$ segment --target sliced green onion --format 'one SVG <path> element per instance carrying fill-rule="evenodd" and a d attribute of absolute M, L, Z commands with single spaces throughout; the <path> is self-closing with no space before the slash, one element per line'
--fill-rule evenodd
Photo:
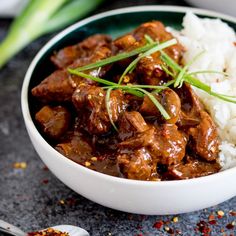
<path fill-rule="evenodd" d="M 172 77 L 176 76 L 173 74 L 175 73 L 172 73 L 163 63 L 161 66 L 164 72 L 168 75 Z"/>
<path fill-rule="evenodd" d="M 227 77 L 229 76 L 227 73 L 219 71 L 209 70 L 203 70 L 201 71 L 197 71 L 188 73 L 188 75 L 192 75 L 191 76 L 193 75 L 204 74 L 219 74 L 223 75 Z"/>
<path fill-rule="evenodd" d="M 96 9 L 96 7 L 104 1 L 105 0 L 94 0 L 90 1 L 86 0 L 67 0 L 67 4 L 66 4 L 61 8 L 46 22 L 44 26 L 45 28 L 45 32 L 51 32 L 59 29 L 64 25 L 68 25 L 68 23 L 76 21 L 79 18 L 81 18 L 85 16 L 90 12 Z"/>
<path fill-rule="evenodd" d="M 203 90 L 207 92 L 210 92 L 211 91 L 211 87 L 208 85 L 202 82 L 198 79 L 189 75 L 186 75 L 184 78 L 185 82 L 186 82 L 192 85 L 193 86 Z"/>
<path fill-rule="evenodd" d="M 118 84 L 121 84 L 125 75 L 131 71 L 129 70 L 133 70 L 133 68 L 139 61 L 139 60 L 152 54 L 158 51 L 164 50 L 163 49 L 171 46 L 176 44 L 177 42 L 177 40 L 176 39 L 172 39 L 167 41 L 152 47 L 152 48 L 140 55 L 130 63 L 121 76 L 119 80 Z"/>
<path fill-rule="evenodd" d="M 190 66 L 205 52 L 203 51 L 198 54 L 191 60 L 185 65 L 179 73 L 174 84 L 174 87 L 181 87 L 183 82 L 183 78 L 187 71 Z"/>
<path fill-rule="evenodd" d="M 126 52 L 120 53 L 114 56 L 108 57 L 110 58 L 103 59 L 97 62 L 93 63 L 80 67 L 79 67 L 75 69 L 71 69 L 75 71 L 75 70 L 79 72 L 92 69 L 106 65 L 131 57 L 137 55 L 150 49 L 154 47 L 158 43 L 154 43 L 152 44 L 148 44 L 142 47 L 137 48 L 129 52 Z"/>
<path fill-rule="evenodd" d="M 154 43 L 154 41 L 149 35 L 145 34 L 144 36 L 147 42 L 150 44 Z"/>
<path fill-rule="evenodd" d="M 62 28 L 76 20 L 84 16 L 89 12 L 99 5 L 103 0 L 60 0 L 53 1 L 47 0 L 29 0 L 28 4 L 19 16 L 17 16 L 11 25 L 7 35 L 5 39 L 0 43 L 0 68 L 12 57 L 32 41 L 46 33 L 48 33 Z"/>
<path fill-rule="evenodd" d="M 93 81 L 101 83 L 107 85 L 114 85 L 116 86 L 117 84 L 113 82 L 97 77 L 91 76 L 93 75 L 86 74 L 82 72 L 76 71 L 78 70 L 68 69 L 68 72 L 75 75 L 88 79 L 93 80 Z"/>
<path fill-rule="evenodd" d="M 178 64 L 170 57 L 163 51 L 161 51 L 161 58 L 170 68 L 176 72 L 178 72 L 182 70 L 182 67 Z"/>
<path fill-rule="evenodd" d="M 236 97 L 234 96 L 230 96 L 222 94 L 216 93 L 212 91 L 210 86 L 202 82 L 198 79 L 192 76 L 193 75 L 199 74 L 202 73 L 218 73 L 226 76 L 228 75 L 223 72 L 211 71 L 198 71 L 190 73 L 187 73 L 186 68 L 183 74 L 181 74 L 182 78 L 182 82 L 184 81 L 195 87 L 196 87 L 201 90 L 206 92 L 212 96 L 216 97 L 222 100 L 229 102 L 236 103 Z M 178 73 L 180 73 L 184 70 L 177 63 L 164 52 L 162 50 L 162 58 L 165 63 L 172 69 Z M 194 62 L 199 56 L 203 53 L 199 54 L 194 58 Z M 187 65 L 189 66 L 193 61 L 192 61 Z M 176 83 L 176 78 L 175 81 Z"/>
<path fill-rule="evenodd" d="M 216 93 L 212 91 L 209 93 L 209 94 L 216 97 L 220 99 L 228 102 L 235 103 L 236 105 L 236 97 L 235 96 L 231 96 L 222 94 Z"/>
<path fill-rule="evenodd" d="M 138 97 L 142 97 L 141 98 L 144 96 L 143 93 L 139 92 L 141 91 L 134 90 L 136 89 L 129 86 L 125 86 L 121 85 L 116 84 L 118 85 L 110 86 L 102 87 L 105 89 L 113 88 L 114 89 L 119 89 L 123 90 L 128 93 L 129 93 Z"/>

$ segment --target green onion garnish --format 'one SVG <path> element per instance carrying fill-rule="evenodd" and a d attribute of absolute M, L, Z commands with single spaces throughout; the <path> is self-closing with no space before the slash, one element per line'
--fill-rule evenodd
<path fill-rule="evenodd" d="M 112 120 L 112 115 L 110 109 L 109 102 L 111 90 L 116 89 L 120 89 L 125 92 L 132 94 L 138 97 L 142 97 L 145 95 L 147 95 L 157 108 L 165 119 L 170 119 L 170 117 L 163 107 L 155 97 L 151 93 L 144 89 L 146 88 L 155 89 L 156 94 L 157 93 L 162 90 L 168 88 L 167 86 L 163 86 L 143 85 L 122 85 L 97 77 L 80 72 L 69 69 L 69 73 L 70 71 L 71 73 L 82 77 L 88 79 L 98 82 L 108 86 L 103 87 L 103 89 L 107 89 L 107 92 L 105 100 L 107 112 L 108 112 L 109 118 L 113 127 L 117 130 L 116 126 Z"/>
<path fill-rule="evenodd" d="M 157 45 L 157 43 L 154 43 L 150 44 L 146 44 L 146 45 L 135 49 L 129 52 L 125 52 L 118 54 L 114 56 L 109 57 L 105 59 L 100 60 L 100 61 L 83 66 L 78 68 L 72 69 L 71 70 L 80 72 L 96 68 L 113 63 L 124 59 L 129 58 L 133 56 L 137 55 L 143 52 L 145 52 L 150 49 Z"/>
<path fill-rule="evenodd" d="M 162 105 L 153 94 L 158 93 L 172 85 L 175 87 L 181 87 L 184 82 L 204 91 L 211 95 L 228 102 L 236 103 L 236 97 L 217 93 L 212 91 L 210 86 L 202 82 L 198 79 L 194 77 L 194 75 L 206 73 L 214 73 L 226 75 L 227 74 L 223 72 L 211 71 L 208 70 L 204 71 L 199 71 L 188 73 L 189 66 L 193 64 L 202 54 L 201 53 L 194 57 L 190 62 L 186 64 L 183 68 L 172 59 L 169 55 L 162 50 L 177 43 L 177 39 L 173 39 L 160 44 L 152 40 L 150 36 L 146 35 L 144 36 L 147 41 L 147 45 L 134 49 L 133 51 L 121 53 L 119 54 L 85 66 L 74 69 L 67 69 L 70 73 L 84 78 L 92 80 L 104 85 L 103 89 L 106 89 L 105 105 L 109 116 L 110 121 L 112 125 L 116 131 L 118 130 L 112 119 L 112 116 L 110 108 L 110 95 L 112 90 L 119 89 L 127 93 L 129 93 L 142 98 L 145 94 L 149 98 L 160 112 L 163 117 L 167 120 L 171 118 Z M 161 86 L 149 85 L 131 84 L 121 85 L 123 79 L 126 74 L 132 72 L 141 58 L 142 58 L 150 55 L 158 51 L 162 52 L 161 53 L 161 58 L 163 62 L 162 68 L 168 76 L 169 76 L 173 79 Z M 131 57 L 137 55 L 138 55 L 129 65 L 125 70 L 121 76 L 118 83 L 113 82 L 108 80 L 93 76 L 82 72 L 88 70 L 101 67 L 105 65 Z M 150 92 L 146 90 L 146 89 L 153 90 Z"/>
<path fill-rule="evenodd" d="M 134 69 L 134 68 L 140 60 L 141 59 L 150 55 L 158 51 L 164 50 L 163 49 L 171 46 L 176 44 L 177 42 L 176 38 L 171 40 L 167 41 L 160 44 L 154 46 L 150 49 L 142 54 L 141 54 L 135 59 L 130 63 L 121 76 L 119 80 L 118 84 L 121 84 L 125 75 Z"/>
<path fill-rule="evenodd" d="M 189 62 L 185 65 L 179 73 L 177 77 L 176 78 L 174 85 L 175 89 L 177 87 L 181 87 L 184 80 L 184 75 L 186 75 L 186 73 L 189 67 L 204 53 L 204 51 L 198 54 Z"/>
<path fill-rule="evenodd" d="M 210 95 L 218 98 L 225 101 L 233 103 L 236 103 L 236 97 L 234 96 L 230 96 L 222 94 L 217 93 L 212 91 L 210 86 L 202 82 L 198 79 L 192 76 L 200 73 L 205 73 L 203 72 L 205 71 L 198 71 L 190 73 L 187 73 L 187 67 L 182 68 L 180 65 L 179 65 L 170 57 L 164 52 L 163 51 L 161 52 L 162 56 L 161 57 L 168 67 L 171 68 L 176 76 L 174 78 L 176 83 L 176 80 L 178 77 L 180 73 L 182 78 L 182 83 L 185 82 L 197 88 L 206 92 Z M 205 72 L 208 73 L 214 73 L 225 74 L 224 72 L 206 71 Z M 198 54 L 190 63 L 191 63 L 202 54 Z M 190 64 L 188 63 L 187 65 L 189 66 Z M 177 85 L 178 87 L 178 82 Z"/>

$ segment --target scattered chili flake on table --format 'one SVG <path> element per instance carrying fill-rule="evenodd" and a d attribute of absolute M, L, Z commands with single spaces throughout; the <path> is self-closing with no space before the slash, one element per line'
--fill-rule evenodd
<path fill-rule="evenodd" d="M 42 180 L 43 185 L 44 184 L 48 184 L 49 180 L 47 179 L 43 179 L 45 180 Z"/>
<path fill-rule="evenodd" d="M 58 230 L 56 230 L 52 228 L 48 228 L 48 229 L 40 231 L 32 232 L 28 233 L 28 236 L 68 236 L 70 235 L 66 232 L 62 232 Z"/>
<path fill-rule="evenodd" d="M 212 220 L 207 222 L 211 225 L 216 225 L 217 224 L 216 220 Z"/>
<path fill-rule="evenodd" d="M 214 214 L 210 214 L 208 218 L 208 222 L 209 221 L 215 220 L 215 215 Z"/>
<path fill-rule="evenodd" d="M 230 210 L 229 213 L 231 216 L 236 216 L 236 211 Z"/>
<path fill-rule="evenodd" d="M 67 205 L 69 205 L 71 207 L 78 205 L 78 199 L 72 198 L 67 198 L 66 201 Z"/>
<path fill-rule="evenodd" d="M 206 236 L 206 235 L 210 235 L 208 234 L 212 231 L 211 230 L 208 225 L 207 222 L 206 222 L 202 220 L 198 223 L 197 224 L 197 228 L 198 226 L 197 230 L 201 232 L 202 234 Z"/>
<path fill-rule="evenodd" d="M 182 235 L 182 231 L 178 229 L 176 229 L 176 234 L 178 235 Z"/>
<path fill-rule="evenodd" d="M 156 221 L 153 226 L 154 227 L 152 228 L 161 229 L 162 225 L 163 227 L 164 222 L 162 221 Z"/>
<path fill-rule="evenodd" d="M 171 228 L 167 226 L 164 227 L 164 228 L 166 232 L 170 234 L 174 234 L 174 230 Z"/>
<path fill-rule="evenodd" d="M 211 214 L 210 214 L 208 218 L 208 222 L 210 225 L 214 225 L 218 223 L 217 222 L 215 219 L 215 215 Z"/>
<path fill-rule="evenodd" d="M 45 171 L 49 171 L 48 167 L 46 166 L 44 166 L 43 169 Z"/>
<path fill-rule="evenodd" d="M 26 169 L 27 167 L 27 163 L 25 162 L 15 162 L 13 166 L 15 169 Z"/>
<path fill-rule="evenodd" d="M 222 218 L 225 214 L 222 210 L 218 210 L 220 211 L 217 211 L 218 218 Z"/>
<path fill-rule="evenodd" d="M 232 229 L 233 229 L 235 225 L 235 221 L 232 222 L 226 225 L 226 228 L 231 230 Z"/>

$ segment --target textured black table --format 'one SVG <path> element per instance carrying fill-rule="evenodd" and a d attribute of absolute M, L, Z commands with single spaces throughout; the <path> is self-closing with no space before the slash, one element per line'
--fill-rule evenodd
<path fill-rule="evenodd" d="M 236 197 L 230 200 L 217 206 L 207 209 L 187 214 L 178 215 L 178 222 L 173 222 L 173 216 L 147 216 L 131 214 L 120 212 L 103 207 L 84 198 L 74 192 L 65 186 L 46 169 L 38 156 L 35 152 L 27 135 L 22 117 L 20 105 L 20 93 L 24 75 L 33 57 L 41 47 L 53 35 L 49 35 L 38 40 L 30 45 L 13 59 L 8 64 L 5 68 L 0 71 L 0 218 L 21 227 L 24 231 L 29 231 L 47 227 L 52 225 L 65 224 L 79 225 L 89 231 L 91 235 L 140 235 L 170 235 L 173 230 L 176 236 L 181 231 L 183 235 L 201 235 L 197 228 L 204 232 L 203 222 L 207 223 L 206 231 L 207 233 L 208 225 L 212 233 L 204 235 L 224 235 L 223 231 L 228 235 L 235 235 L 236 227 L 233 229 L 227 229 L 227 225 L 236 219 L 236 218 L 230 210 L 236 210 Z M 117 8 L 145 4 L 152 4 L 187 5 L 185 2 L 176 0 L 134 1 L 108 1 L 99 8 L 95 13 Z M 11 20 L 6 20 L 0 19 L 0 39 L 3 39 Z M 13 168 L 15 162 L 26 162 L 28 166 L 24 169 Z M 219 219 L 216 212 L 220 210 L 224 211 L 225 215 Z M 209 218 L 212 214 L 216 216 L 216 223 L 214 220 L 209 224 Z M 164 222 L 163 226 L 160 225 Z"/>

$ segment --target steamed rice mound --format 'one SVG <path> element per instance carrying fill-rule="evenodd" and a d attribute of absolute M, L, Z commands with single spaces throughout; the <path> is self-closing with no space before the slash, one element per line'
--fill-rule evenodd
<path fill-rule="evenodd" d="M 183 60 L 187 63 L 198 54 L 204 51 L 204 53 L 190 66 L 189 70 L 190 72 L 199 71 L 210 71 L 225 72 L 228 76 L 218 73 L 208 73 L 198 74 L 196 77 L 205 83 L 211 86 L 212 90 L 218 93 L 229 95 L 236 96 L 236 36 L 234 30 L 225 23 L 218 19 L 212 19 L 204 18 L 203 20 L 190 12 L 185 15 L 183 22 L 183 28 L 180 32 L 172 31 L 173 34 L 178 38 L 180 42 L 186 49 Z M 222 101 L 204 92 L 194 88 L 197 93 L 214 120 L 218 127 L 218 132 L 221 140 L 220 151 L 220 161 L 223 169 L 236 166 L 236 104 Z"/>

